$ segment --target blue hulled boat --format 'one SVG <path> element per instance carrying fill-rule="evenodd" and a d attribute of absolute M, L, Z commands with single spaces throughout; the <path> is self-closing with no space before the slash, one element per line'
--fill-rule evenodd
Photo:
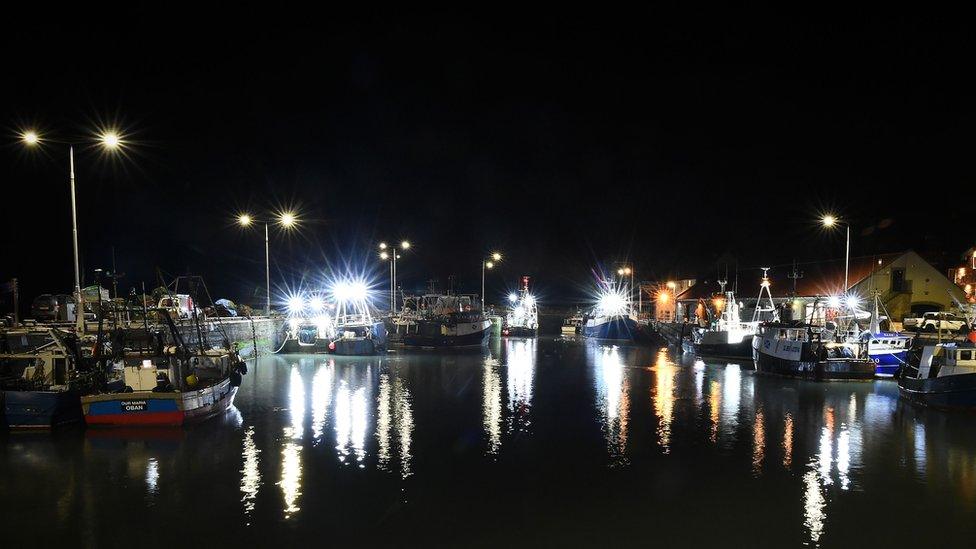
<path fill-rule="evenodd" d="M 632 303 L 629 289 L 615 285 L 612 279 L 601 283 L 603 287 L 599 300 L 591 313 L 584 317 L 581 328 L 582 334 L 586 337 L 605 339 L 634 340 L 637 335 L 637 318 L 633 313 Z"/>

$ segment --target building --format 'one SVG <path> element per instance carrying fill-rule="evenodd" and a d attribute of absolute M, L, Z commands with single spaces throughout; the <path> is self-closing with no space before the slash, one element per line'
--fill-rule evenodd
<path fill-rule="evenodd" d="M 771 294 L 784 319 L 811 319 L 821 310 L 836 307 L 838 302 L 851 298 L 862 310 L 872 310 L 874 295 L 879 296 L 883 314 L 900 323 L 906 316 L 918 315 L 928 311 L 948 310 L 954 307 L 954 299 L 962 301 L 966 299 L 965 290 L 915 252 L 910 250 L 903 252 L 851 258 L 848 276 L 848 292 L 844 291 L 845 267 L 843 259 L 773 267 L 768 270 Z M 714 299 L 720 295 L 720 286 L 716 281 L 703 280 L 675 296 L 674 318 L 691 322 L 713 315 L 723 301 Z M 739 289 L 736 293 L 743 320 L 751 320 L 756 306 L 763 271 L 759 269 L 745 269 L 738 272 Z"/>

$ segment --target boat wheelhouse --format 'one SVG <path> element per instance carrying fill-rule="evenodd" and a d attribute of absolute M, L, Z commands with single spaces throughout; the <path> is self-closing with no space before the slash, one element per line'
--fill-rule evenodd
<path fill-rule="evenodd" d="M 801 323 L 790 323 L 773 322 L 760 324 L 753 338 L 753 358 L 758 372 L 817 380 L 861 380 L 874 378 L 875 363 L 866 356 L 866 350 L 862 344 L 845 340 L 827 327 Z"/>

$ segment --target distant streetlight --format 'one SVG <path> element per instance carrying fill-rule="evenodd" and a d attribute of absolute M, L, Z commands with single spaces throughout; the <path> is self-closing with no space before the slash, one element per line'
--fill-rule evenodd
<path fill-rule="evenodd" d="M 481 304 L 483 312 L 485 308 L 485 278 L 486 270 L 494 268 L 495 263 L 502 261 L 502 253 L 495 251 L 497 252 L 492 252 L 488 258 L 484 258 L 482 262 L 482 281 Z"/>
<path fill-rule="evenodd" d="M 77 206 L 74 160 L 74 146 L 84 142 L 76 141 L 51 141 L 51 142 L 68 145 L 70 190 L 72 214 L 72 234 L 75 281 L 76 327 L 79 333 L 84 333 L 85 329 L 84 314 L 84 301 L 80 285 L 80 267 L 78 237 Z M 114 130 L 103 130 L 97 136 L 95 141 L 106 152 L 115 152 L 122 148 L 124 141 L 118 132 Z M 36 130 L 28 129 L 20 133 L 21 141 L 29 148 L 37 147 L 49 141 L 43 138 Z"/>
<path fill-rule="evenodd" d="M 391 307 L 391 312 L 395 314 L 397 309 L 396 302 L 396 260 L 401 257 L 397 252 L 398 250 L 403 251 L 410 249 L 411 243 L 406 240 L 402 240 L 399 245 L 399 249 L 395 246 L 389 245 L 385 242 L 380 242 L 378 247 L 381 251 L 379 255 L 381 260 L 390 260 L 390 273 L 391 287 L 390 291 Z"/>
<path fill-rule="evenodd" d="M 289 211 L 278 213 L 273 215 L 270 220 L 263 221 L 265 237 L 266 267 L 266 315 L 270 316 L 271 312 L 270 269 L 270 261 L 269 224 L 274 223 L 287 230 L 295 227 L 298 222 L 297 215 Z M 240 226 L 246 228 L 257 222 L 250 214 L 244 213 L 238 216 L 237 221 Z"/>
<path fill-rule="evenodd" d="M 845 265 L 844 293 L 846 293 L 849 288 L 849 270 L 850 248 L 851 239 L 850 238 L 850 224 L 846 222 L 841 222 L 835 215 L 827 214 L 822 219 L 822 224 L 825 228 L 830 229 L 840 224 L 844 225 L 846 229 Z"/>

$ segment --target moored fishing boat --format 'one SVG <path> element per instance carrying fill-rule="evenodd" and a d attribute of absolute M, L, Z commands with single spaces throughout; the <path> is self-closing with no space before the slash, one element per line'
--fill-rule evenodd
<path fill-rule="evenodd" d="M 202 421 L 225 411 L 231 406 L 247 368 L 236 352 L 228 348 L 188 348 L 166 310 L 159 311 L 167 321 L 174 345 L 161 345 L 149 355 L 142 351 L 124 354 L 113 363 L 117 378 L 109 381 L 103 391 L 81 397 L 81 405 L 86 423 L 91 426 L 177 426 Z"/>
<path fill-rule="evenodd" d="M 529 291 L 529 276 L 522 276 L 519 292 L 509 295 L 511 307 L 505 318 L 505 322 L 502 331 L 503 335 L 519 337 L 533 337 L 537 335 L 538 325 L 538 311 L 535 297 Z"/>
<path fill-rule="evenodd" d="M 740 315 L 740 306 L 736 299 L 734 291 L 725 291 L 727 280 L 720 280 L 721 295 L 713 300 L 716 309 L 720 311 L 718 317 L 705 328 L 695 328 L 692 332 L 693 349 L 696 354 L 707 357 L 752 358 L 752 339 L 760 322 L 764 320 L 779 320 L 770 294 L 768 277 L 764 273 L 752 322 L 742 322 Z"/>
<path fill-rule="evenodd" d="M 916 404 L 944 410 L 976 411 L 976 334 L 970 331 L 966 341 L 962 343 L 939 343 L 923 347 L 917 364 L 909 363 L 901 367 L 895 375 L 897 379 L 901 396 Z M 972 314 L 967 316 L 967 325 L 972 327 Z"/>
<path fill-rule="evenodd" d="M 491 321 L 487 319 L 471 296 L 463 295 L 428 294 L 423 296 L 420 309 L 410 331 L 402 335 L 403 345 L 411 347 L 434 348 L 446 348 L 481 347 L 487 345 L 491 332 Z"/>
<path fill-rule="evenodd" d="M 634 340 L 637 334 L 637 318 L 632 309 L 632 304 L 628 290 L 615 286 L 613 280 L 602 282 L 603 287 L 598 301 L 591 313 L 584 318 L 581 329 L 582 333 L 586 337 L 601 339 Z"/>
<path fill-rule="evenodd" d="M 38 430 L 49 429 L 81 421 L 82 417 L 80 396 L 92 390 L 93 378 L 91 371 L 86 367 L 79 340 L 74 333 L 66 332 L 53 328 L 28 328 L 3 330 L 0 337 L 0 426 L 16 430 Z"/>
<path fill-rule="evenodd" d="M 344 281 L 336 284 L 333 293 L 336 300 L 335 337 L 328 345 L 330 351 L 339 355 L 372 355 L 386 350 L 387 336 L 386 327 L 382 321 L 373 319 L 368 302 L 368 292 L 365 283 L 354 281 Z"/>
<path fill-rule="evenodd" d="M 874 378 L 875 363 L 864 355 L 866 351 L 861 344 L 845 341 L 838 341 L 834 332 L 825 327 L 802 323 L 791 323 L 771 322 L 760 324 L 752 342 L 753 356 L 757 371 L 763 373 L 818 380 L 861 380 Z"/>

